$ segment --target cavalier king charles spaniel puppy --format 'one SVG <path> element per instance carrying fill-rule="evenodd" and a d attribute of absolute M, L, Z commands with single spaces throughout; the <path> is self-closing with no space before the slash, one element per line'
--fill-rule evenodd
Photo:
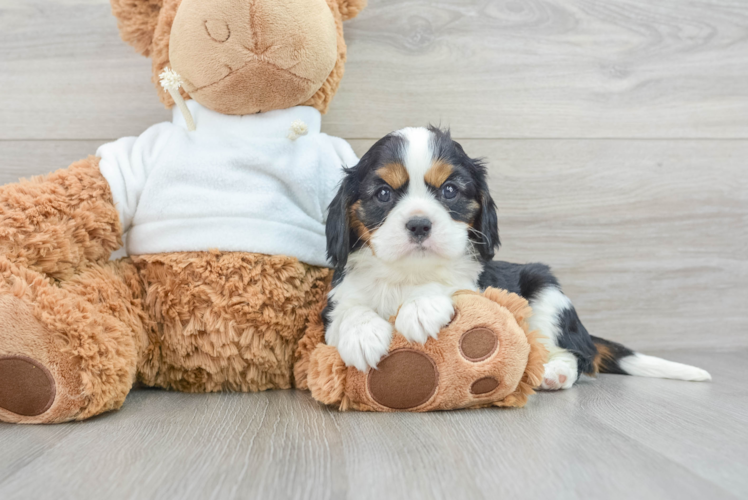
<path fill-rule="evenodd" d="M 533 311 L 529 327 L 540 331 L 550 352 L 541 389 L 554 390 L 571 388 L 581 373 L 613 373 L 690 380 L 710 380 L 710 376 L 705 370 L 634 352 L 619 344 L 590 336 L 548 266 L 541 264 L 516 264 L 492 260 L 500 244 L 496 206 L 487 188 L 485 163 L 466 154 L 461 145 L 451 139 L 450 132 L 433 127 L 401 129 L 378 140 L 353 168 L 348 168 L 329 210 L 326 228 L 328 256 L 336 271 L 324 316 L 326 344 L 336 346 L 345 364 L 363 371 L 374 367 L 388 351 L 394 329 L 388 319 L 396 314 L 395 328 L 411 342 L 424 343 L 451 321 L 454 313 L 451 295 L 460 289 L 481 290 L 489 286 L 506 289 L 527 298 Z"/>

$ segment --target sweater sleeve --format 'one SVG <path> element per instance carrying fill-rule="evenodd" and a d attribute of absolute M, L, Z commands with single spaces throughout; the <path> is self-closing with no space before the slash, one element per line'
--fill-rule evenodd
<path fill-rule="evenodd" d="M 325 184 L 321 194 L 320 202 L 323 210 L 323 222 L 326 222 L 328 208 L 338 189 L 344 173 L 344 168 L 350 168 L 356 165 L 359 160 L 348 142 L 343 139 L 332 136 L 327 136 L 334 152 L 333 157 L 329 160 L 330 168 L 328 173 L 325 177 Z"/>
<path fill-rule="evenodd" d="M 345 167 L 349 168 L 355 166 L 359 160 L 348 142 L 341 138 L 332 136 L 328 136 L 336 153 Z"/>
<path fill-rule="evenodd" d="M 138 137 L 125 137 L 99 147 L 96 154 L 101 158 L 99 165 L 102 174 L 109 184 L 124 232 L 129 230 L 136 212 L 140 196 L 146 184 L 149 174 L 157 164 L 158 156 L 165 150 L 174 125 L 165 122 L 151 127 Z"/>

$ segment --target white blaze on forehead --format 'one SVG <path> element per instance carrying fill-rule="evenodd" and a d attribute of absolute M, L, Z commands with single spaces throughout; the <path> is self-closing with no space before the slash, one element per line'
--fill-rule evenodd
<path fill-rule="evenodd" d="M 398 134 L 406 140 L 404 156 L 404 163 L 409 175 L 408 194 L 412 196 L 425 197 L 430 195 L 424 180 L 425 175 L 432 166 L 433 162 L 432 139 L 432 132 L 422 127 L 401 129 Z"/>

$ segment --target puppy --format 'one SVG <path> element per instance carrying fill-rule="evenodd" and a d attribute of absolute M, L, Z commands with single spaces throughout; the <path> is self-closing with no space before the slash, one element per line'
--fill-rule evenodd
<path fill-rule="evenodd" d="M 541 331 L 550 354 L 541 388 L 548 390 L 569 389 L 583 373 L 602 372 L 690 380 L 710 380 L 710 376 L 705 370 L 633 352 L 622 345 L 590 336 L 549 268 L 542 264 L 521 265 L 492 260 L 500 244 L 496 208 L 486 182 L 486 169 L 482 161 L 469 157 L 458 143 L 451 139 L 449 132 L 433 127 L 401 129 L 377 141 L 355 167 L 348 169 L 329 210 L 326 228 L 328 257 L 336 269 L 327 307 L 323 313 L 327 344 L 336 346 L 344 362 L 362 371 L 373 368 L 388 351 L 393 331 L 388 319 L 397 314 L 395 327 L 410 342 L 424 343 L 450 322 L 454 314 L 451 296 L 457 289 L 482 290 L 489 286 L 507 289 L 528 299 L 533 311 L 529 327 Z"/>

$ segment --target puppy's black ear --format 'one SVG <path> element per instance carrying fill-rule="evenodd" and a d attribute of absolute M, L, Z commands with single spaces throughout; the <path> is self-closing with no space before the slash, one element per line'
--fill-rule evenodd
<path fill-rule="evenodd" d="M 337 269 L 344 269 L 351 249 L 350 236 L 350 218 L 349 211 L 352 201 L 355 178 L 355 168 L 345 169 L 345 176 L 341 183 L 337 193 L 328 207 L 328 212 L 326 224 L 327 256 L 332 265 Z"/>
<path fill-rule="evenodd" d="M 493 259 L 495 252 L 500 245 L 497 210 L 495 203 L 490 194 L 486 178 L 486 168 L 481 160 L 471 160 L 476 169 L 477 192 L 477 196 L 480 207 L 473 225 L 478 232 L 471 232 L 471 239 L 475 242 L 475 247 L 484 261 L 489 261 Z"/>

